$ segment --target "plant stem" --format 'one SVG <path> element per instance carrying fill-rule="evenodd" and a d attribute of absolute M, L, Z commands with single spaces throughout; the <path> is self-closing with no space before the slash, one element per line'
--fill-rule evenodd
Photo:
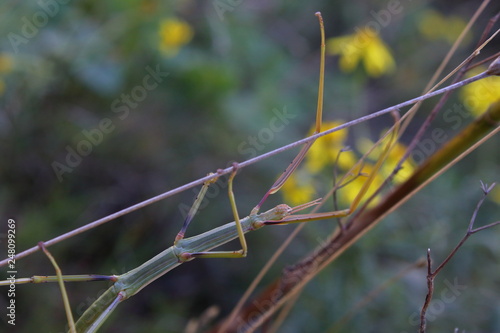
<path fill-rule="evenodd" d="M 416 170 L 410 178 L 390 193 L 376 206 L 357 216 L 355 221 L 350 220 L 349 227 L 334 236 L 312 254 L 285 271 L 281 277 L 271 284 L 245 308 L 237 315 L 235 320 L 230 323 L 226 323 L 228 329 L 224 332 L 248 332 L 253 330 L 266 320 L 282 306 L 296 290 L 301 288 L 319 272 L 336 258 L 379 222 L 383 218 L 409 199 L 415 193 L 475 149 L 486 140 L 500 131 L 500 100 L 490 106 L 486 112 L 465 128 L 430 157 Z M 217 327 L 212 331 L 217 333 Z"/>

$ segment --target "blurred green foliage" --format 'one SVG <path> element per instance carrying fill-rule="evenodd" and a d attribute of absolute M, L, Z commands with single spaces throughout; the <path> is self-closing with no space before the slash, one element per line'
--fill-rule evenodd
<path fill-rule="evenodd" d="M 0 130 L 1 148 L 0 229 L 4 254 L 7 218 L 16 219 L 16 246 L 19 251 L 195 179 L 230 163 L 248 159 L 252 153 L 241 147 L 268 125 L 272 116 L 285 109 L 294 117 L 285 128 L 253 151 L 260 154 L 303 137 L 314 121 L 319 63 L 319 31 L 314 12 L 322 11 L 328 37 L 351 34 L 355 28 L 376 20 L 391 1 L 355 1 L 263 2 L 214 0 L 201 2 L 144 0 L 67 2 L 48 0 L 37 2 L 5 2 L 1 4 L 0 79 Z M 430 247 L 436 262 L 440 262 L 458 242 L 481 195 L 478 181 L 498 182 L 500 156 L 497 136 L 426 188 L 367 235 L 309 284 L 280 331 L 285 332 L 325 332 L 367 293 L 425 254 Z M 112 332 L 181 332 L 189 319 L 199 316 L 208 307 L 215 304 L 227 315 L 257 273 L 293 227 L 269 227 L 248 236 L 250 254 L 245 260 L 196 260 L 169 273 L 120 306 L 102 330 Z M 328 57 L 326 71 L 325 120 L 349 120 L 419 95 L 450 47 L 449 41 L 427 39 L 418 29 L 423 14 L 430 8 L 469 20 L 477 5 L 475 1 L 428 3 L 402 1 L 400 13 L 390 16 L 379 32 L 396 60 L 396 71 L 378 79 L 369 78 L 361 66 L 349 73 L 339 71 L 337 57 Z M 172 244 L 183 218 L 182 207 L 189 207 L 197 191 L 190 190 L 50 248 L 65 274 L 119 274 L 133 268 Z M 436 280 L 436 300 L 454 280 L 467 287 L 453 300 L 429 313 L 429 331 L 450 331 L 455 327 L 469 331 L 500 331 L 498 227 L 473 236 Z M 362 309 L 345 328 L 345 332 L 415 332 L 414 314 L 420 310 L 426 291 L 425 269 L 411 272 Z M 63 332 L 66 321 L 57 285 L 25 285 L 16 287 L 16 327 L 6 326 L 7 291 L 0 292 L 1 325 L 17 332 Z M 293 157 L 292 151 L 242 170 L 234 185 L 241 215 L 247 214 Z M 325 221 L 311 223 L 276 265 L 265 282 L 316 247 L 335 224 Z M 224 186 L 215 186 L 207 207 L 203 208 L 188 231 L 190 236 L 232 220 Z M 160 24 L 173 19 L 183 20 L 192 30 L 192 38 L 170 53 L 161 50 Z M 67 285 L 76 317 L 108 286 L 102 283 Z M 19 277 L 54 274 L 48 260 L 40 253 L 15 263 Z M 467 44 L 460 47 L 447 69 L 451 70 L 470 53 L 497 3 L 480 17 Z M 386 116 L 350 130 L 350 146 L 362 137 L 376 138 L 391 119 Z M 440 114 L 432 126 L 452 136 L 473 118 L 460 115 L 454 127 Z M 478 225 L 500 219 L 497 203 L 489 200 L 479 214 Z M 427 102 L 415 122 L 421 122 L 433 105 Z M 145 78 L 158 69 L 166 74 L 156 81 Z M 498 41 L 483 51 L 488 55 L 498 51 Z M 443 110 L 450 110 L 461 101 L 453 97 Z M 67 155 L 79 149 L 87 155 L 80 158 Z M 415 124 L 402 139 L 407 141 L 417 129 Z M 279 194 L 269 200 L 268 207 L 280 202 Z M 54 168 L 54 161 L 67 166 L 58 172 Z M 418 148 L 425 154 L 434 142 Z"/>

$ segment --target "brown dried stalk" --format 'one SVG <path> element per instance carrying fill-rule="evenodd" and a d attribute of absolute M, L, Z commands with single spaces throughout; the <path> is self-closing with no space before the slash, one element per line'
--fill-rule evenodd
<path fill-rule="evenodd" d="M 350 222 L 342 232 L 336 234 L 312 254 L 284 271 L 281 277 L 273 283 L 245 308 L 241 310 L 233 321 L 225 324 L 227 328 L 226 332 L 247 332 L 251 331 L 260 325 L 280 308 L 293 294 L 307 283 L 321 270 L 336 258 L 387 215 L 409 199 L 414 194 L 491 137 L 500 131 L 500 100 L 490 106 L 488 110 L 447 143 L 418 168 L 410 178 L 385 197 L 378 205 L 371 209 L 365 211 Z M 490 70 L 495 71 L 495 65 Z M 219 331 L 215 327 L 214 332 Z"/>
<path fill-rule="evenodd" d="M 419 332 L 421 333 L 425 333 L 426 329 L 426 312 L 432 299 L 434 291 L 434 282 L 435 278 L 444 267 L 451 259 L 470 236 L 478 232 L 495 226 L 500 224 L 500 220 L 481 227 L 473 228 L 477 214 L 487 195 L 493 189 L 496 184 L 494 183 L 489 187 L 485 184 L 481 182 L 481 188 L 484 194 L 482 199 L 478 203 L 474 211 L 465 235 L 454 249 L 438 267 L 432 272 L 432 268 L 431 250 L 428 248 L 427 255 L 427 261 L 428 267 L 427 282 L 428 292 L 426 296 L 424 304 L 421 310 Z"/>

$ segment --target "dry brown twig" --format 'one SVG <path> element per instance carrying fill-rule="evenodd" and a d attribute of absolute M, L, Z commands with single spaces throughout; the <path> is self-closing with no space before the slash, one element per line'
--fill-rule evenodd
<path fill-rule="evenodd" d="M 307 259 L 284 271 L 283 275 L 280 281 L 284 281 L 283 285 L 270 285 L 267 290 L 261 294 L 262 298 L 259 295 L 253 302 L 261 302 L 274 305 L 259 318 L 254 320 L 251 325 L 248 325 L 248 331 L 252 331 L 269 319 L 269 316 L 286 303 L 294 299 L 294 293 L 299 293 L 302 287 L 306 284 L 309 279 L 320 271 L 323 266 L 322 260 L 317 258 L 324 257 L 320 254 L 325 253 L 332 255 L 330 260 L 325 260 L 325 265 L 339 255 L 344 250 L 339 250 L 339 248 L 345 248 L 341 245 L 337 245 L 344 242 L 337 243 L 336 245 L 334 241 L 329 241 L 314 254 L 307 261 Z M 272 258 L 254 281 L 245 294 L 240 300 L 238 304 L 233 310 L 232 314 L 223 322 L 222 330 L 219 326 L 215 331 L 224 331 L 231 326 L 231 322 L 235 323 L 236 321 L 245 322 L 244 315 L 255 312 L 251 305 L 248 306 L 246 310 L 241 311 L 244 303 L 271 264 L 278 256 L 286 245 L 275 252 Z M 479 54 L 479 50 L 483 48 L 486 43 L 494 37 L 498 33 L 498 29 L 491 37 L 487 37 L 493 25 L 498 19 L 498 14 L 491 19 L 489 24 L 485 29 L 476 49 L 470 56 L 451 73 L 436 86 L 439 86 L 442 82 L 446 80 L 453 74 L 459 72 L 455 81 L 459 80 L 470 66 L 470 62 Z M 497 128 L 494 132 L 465 151 L 452 161 L 447 158 L 442 159 L 447 160 L 450 164 L 434 175 L 405 195 L 405 199 L 400 201 L 397 205 L 395 205 L 388 211 L 376 218 L 380 219 L 395 209 L 410 196 L 453 165 L 476 147 L 493 135 L 499 130 Z M 445 95 L 434 109 L 424 123 L 420 131 L 417 135 L 413 143 L 413 147 L 417 143 L 437 113 L 442 107 L 449 95 Z M 489 67 L 487 73 L 490 75 L 499 75 L 500 60 L 496 59 Z M 358 219 L 361 215 L 370 215 L 368 214 L 362 214 L 367 205 L 363 205 L 359 210 L 358 214 L 355 214 L 351 220 L 351 222 Z M 413 108 L 402 118 L 410 118 L 404 120 L 409 120 L 414 112 Z M 345 238 L 350 238 L 349 235 L 340 235 L 336 234 L 331 237 L 332 240 L 338 237 Z M 360 235 L 353 237 L 351 241 L 347 241 L 344 245 L 347 247 L 359 237 Z M 294 237 L 304 225 L 299 225 L 290 237 Z M 410 145 L 409 150 L 400 163 L 406 159 L 411 151 L 412 145 Z M 295 284 L 296 283 L 287 284 L 292 280 L 302 280 L 303 282 Z M 336 188 L 335 188 L 324 197 L 328 197 L 334 193 Z M 273 294 L 276 295 L 283 295 L 284 297 L 272 297 Z M 341 224 L 339 230 L 343 232 L 344 228 Z M 271 295 L 272 300 L 272 303 L 266 295 Z M 443 152 L 441 157 L 446 157 L 447 153 Z M 428 174 L 427 171 L 422 170 L 421 174 Z M 417 183 L 420 182 L 419 177 L 415 177 Z M 243 316 L 238 318 L 238 311 Z M 402 132 L 406 126 L 402 125 Z M 396 166 L 394 173 L 396 173 L 398 169 Z M 409 183 L 409 188 L 414 186 Z M 487 58 L 491 60 L 491 56 Z M 431 89 L 431 91 L 436 88 L 435 87 Z M 494 124 L 497 120 L 493 120 Z M 350 233 L 354 234 L 357 232 L 352 232 Z M 360 232 L 361 236 L 364 232 Z M 377 194 L 378 190 L 374 193 Z M 289 240 L 285 243 L 288 244 Z M 369 203 L 370 199 L 367 200 Z"/>
<path fill-rule="evenodd" d="M 425 333 L 426 329 L 426 313 L 432 299 L 434 291 L 434 282 L 435 278 L 451 259 L 470 236 L 478 232 L 495 226 L 500 224 L 500 220 L 481 227 L 474 228 L 476 217 L 479 210 L 489 192 L 493 189 L 496 184 L 494 183 L 489 186 L 481 181 L 481 188 L 483 192 L 483 196 L 476 206 L 471 219 L 466 233 L 459 243 L 436 269 L 432 272 L 432 265 L 431 252 L 430 247 L 427 251 L 427 263 L 428 267 L 427 284 L 428 291 L 425 300 L 424 304 L 421 310 L 419 332 L 421 333 Z"/>

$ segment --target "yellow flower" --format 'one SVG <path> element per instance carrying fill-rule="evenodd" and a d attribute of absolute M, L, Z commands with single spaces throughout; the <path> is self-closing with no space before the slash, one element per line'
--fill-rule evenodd
<path fill-rule="evenodd" d="M 357 29 L 354 34 L 328 39 L 326 47 L 327 52 L 332 55 L 340 55 L 340 69 L 346 72 L 353 71 L 362 60 L 365 69 L 369 76 L 374 77 L 378 77 L 384 74 L 392 72 L 395 68 L 395 62 L 389 49 L 376 32 L 365 26 L 363 29 Z"/>
<path fill-rule="evenodd" d="M 406 152 L 407 147 L 399 142 L 397 142 L 393 147 L 389 153 L 389 155 L 383 167 L 384 173 L 387 177 L 393 171 L 397 164 Z M 409 158 L 404 161 L 400 169 L 396 175 L 394 179 L 394 183 L 401 183 L 409 178 L 414 172 L 416 168 L 416 164 L 410 156 Z"/>
<path fill-rule="evenodd" d="M 5 53 L 0 53 L 0 73 L 6 73 L 11 71 L 13 67 L 13 62 L 12 57 Z"/>
<path fill-rule="evenodd" d="M 183 21 L 176 19 L 166 19 L 161 22 L 159 30 L 159 38 L 160 36 L 159 46 L 160 50 L 168 57 L 174 57 L 179 51 L 182 46 L 186 44 L 192 39 L 193 35 L 193 30 L 190 25 Z"/>
<path fill-rule="evenodd" d="M 301 175 L 301 170 L 296 170 L 285 183 L 281 189 L 283 196 L 285 202 L 291 206 L 294 206 L 308 202 L 313 200 L 316 192 L 309 175 Z"/>
<path fill-rule="evenodd" d="M 305 166 L 296 170 L 294 174 L 287 180 L 283 186 L 282 191 L 285 202 L 291 205 L 298 205 L 313 200 L 316 192 L 314 182 L 312 175 L 317 174 L 325 168 L 333 168 L 336 163 L 340 170 L 347 170 L 355 164 L 356 160 L 353 152 L 340 150 L 345 149 L 344 142 L 347 136 L 347 129 L 344 129 L 317 139 L 308 152 L 305 159 Z M 342 122 L 323 122 L 321 131 L 336 127 L 342 124 Z M 309 133 L 310 136 L 314 132 L 315 126 L 313 126 Z"/>
<path fill-rule="evenodd" d="M 497 185 L 492 191 L 491 194 L 491 199 L 495 202 L 499 204 L 500 204 L 500 186 Z"/>
<path fill-rule="evenodd" d="M 10 72 L 13 68 L 13 59 L 11 56 L 6 53 L 0 53 L 0 74 Z M 0 96 L 4 94 L 6 86 L 5 82 L 0 76 Z"/>
<path fill-rule="evenodd" d="M 345 147 L 344 143 L 348 133 L 347 129 L 343 129 L 317 139 L 306 156 L 306 168 L 311 173 L 317 173 L 326 166 L 333 166 L 336 162 L 338 157 L 338 165 L 340 169 L 345 170 L 349 169 L 353 165 L 355 164 L 355 159 L 354 154 L 350 151 L 344 151 L 340 153 Z M 338 126 L 342 124 L 342 122 L 322 122 L 321 132 Z M 310 130 L 309 135 L 313 135 L 314 129 L 314 125 Z"/>
<path fill-rule="evenodd" d="M 460 92 L 460 97 L 467 109 L 475 115 L 480 115 L 488 108 L 490 104 L 500 99 L 500 76 L 491 76 L 472 83 L 462 88 Z M 477 69 L 473 70 L 470 76 L 476 75 L 486 70 L 484 69 Z"/>
<path fill-rule="evenodd" d="M 360 173 L 359 168 L 350 172 L 354 176 L 360 174 L 356 179 L 348 184 L 343 192 L 340 192 L 342 197 L 348 202 L 352 202 L 359 193 L 363 185 L 371 174 L 375 165 L 386 146 L 388 138 L 387 136 L 378 146 L 373 149 L 367 158 Z M 385 161 L 384 160 L 381 168 L 374 177 L 374 179 L 368 191 L 364 196 L 363 201 L 367 199 L 382 185 L 386 178 L 390 176 L 395 167 L 406 151 L 406 146 L 397 141 L 392 147 Z M 407 179 L 413 172 L 415 168 L 413 161 L 407 159 L 402 165 L 402 167 L 394 178 L 394 182 L 400 183 Z M 364 154 L 368 153 L 375 143 L 365 137 L 357 142 L 357 146 L 360 152 Z M 376 203 L 381 198 L 377 197 L 371 201 L 370 206 Z"/>
<path fill-rule="evenodd" d="M 368 177 L 372 174 L 374 165 L 370 164 L 371 163 L 365 161 L 362 166 L 361 170 L 357 167 L 350 171 L 352 176 L 357 178 L 352 179 L 346 186 L 340 189 L 337 197 L 342 205 L 350 206 L 355 199 L 359 194 L 364 184 L 368 179 Z M 379 173 L 374 176 L 375 177 L 370 186 L 368 190 L 363 197 L 360 205 L 361 207 L 362 202 L 371 197 L 378 188 L 383 184 L 384 178 Z M 377 197 L 370 202 L 370 206 L 376 203 L 380 199 Z"/>
<path fill-rule="evenodd" d="M 467 22 L 458 16 L 443 17 L 439 12 L 432 10 L 427 10 L 422 16 L 418 27 L 422 35 L 430 40 L 434 40 L 443 39 L 447 41 L 452 45 L 466 26 Z M 470 37 L 466 35 L 466 39 L 470 39 Z"/>
<path fill-rule="evenodd" d="M 407 149 L 405 145 L 399 142 L 396 142 L 391 149 L 379 172 L 384 179 L 389 176 L 397 165 L 405 153 Z M 415 170 L 416 166 L 412 159 L 408 158 L 403 163 L 400 170 L 399 170 L 394 179 L 394 183 L 400 183 L 406 180 Z M 384 141 L 375 148 L 369 156 L 369 159 L 376 162 L 386 145 L 388 138 L 387 136 Z M 365 154 L 372 148 L 375 143 L 366 138 L 359 141 L 357 145 L 360 151 Z"/>
<path fill-rule="evenodd" d="M 381 143 L 373 149 L 364 162 L 357 165 L 358 159 L 352 151 L 345 149 L 345 141 L 347 137 L 347 128 L 318 139 L 310 149 L 305 159 L 305 167 L 297 169 L 284 185 L 282 191 L 285 202 L 291 205 L 297 205 L 315 199 L 316 188 L 321 184 L 313 179 L 313 175 L 325 170 L 331 175 L 335 166 L 344 173 L 348 172 L 347 177 L 342 181 L 342 186 L 338 191 L 337 199 L 341 206 L 346 207 L 350 205 L 359 194 L 363 185 L 374 171 L 373 169 L 387 143 L 388 136 Z M 398 142 L 394 144 L 380 170 L 375 174 L 369 189 L 363 197 L 363 201 L 367 199 L 383 184 L 407 149 L 404 145 Z M 406 160 L 403 164 L 395 179 L 396 182 L 401 182 L 409 177 L 416 167 L 412 161 Z M 358 150 L 365 155 L 375 143 L 368 139 L 362 139 L 357 142 Z M 343 122 L 327 122 L 322 125 L 322 131 L 339 126 Z M 380 198 L 375 198 L 369 205 L 375 204 Z M 310 131 L 309 136 L 314 130 L 314 126 Z"/>

